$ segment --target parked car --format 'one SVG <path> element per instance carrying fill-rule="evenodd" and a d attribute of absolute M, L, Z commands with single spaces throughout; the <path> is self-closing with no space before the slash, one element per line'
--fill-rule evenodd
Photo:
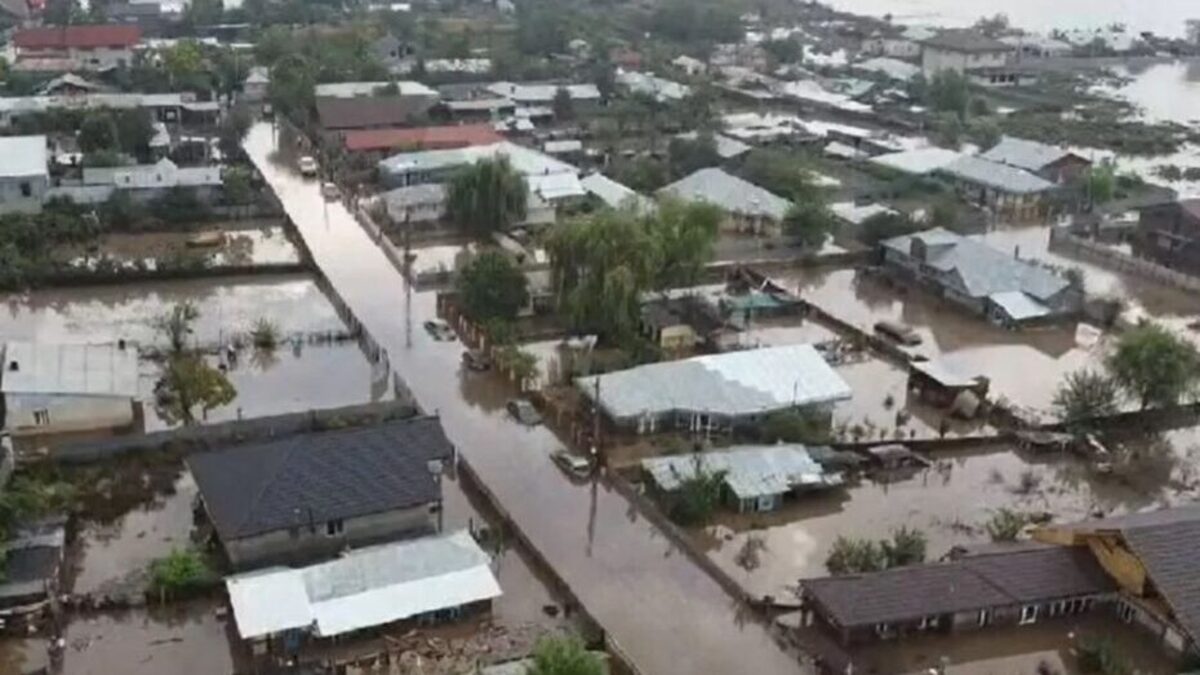
<path fill-rule="evenodd" d="M 586 458 L 572 453 L 564 449 L 560 449 L 552 453 L 551 458 L 556 464 L 572 478 L 585 479 L 591 475 L 592 469 L 592 463 Z"/>
<path fill-rule="evenodd" d="M 324 182 L 322 185 L 321 190 L 323 197 L 328 201 L 333 201 L 340 198 L 340 191 L 337 185 L 331 182 Z"/>
<path fill-rule="evenodd" d="M 269 103 L 264 103 L 262 107 L 262 115 L 263 119 L 274 119 L 274 113 L 272 105 Z"/>
<path fill-rule="evenodd" d="M 306 155 L 299 158 L 298 163 L 298 168 L 301 175 L 307 177 L 312 177 L 316 176 L 318 169 L 318 164 L 314 158 Z"/>
<path fill-rule="evenodd" d="M 476 371 L 486 371 L 490 369 L 492 364 L 489 356 L 484 352 L 477 350 L 464 350 L 462 357 L 463 363 L 469 370 Z"/>
<path fill-rule="evenodd" d="M 429 334 L 437 341 L 454 341 L 456 337 L 455 333 L 448 323 L 440 319 L 431 319 L 424 322 L 424 327 Z"/>
<path fill-rule="evenodd" d="M 527 426 L 535 426 L 541 424 L 542 420 L 541 416 L 531 402 L 525 399 L 513 399 L 508 402 L 506 407 L 509 414 L 520 423 Z"/>
<path fill-rule="evenodd" d="M 909 326 L 893 321 L 880 321 L 875 324 L 874 328 L 876 332 L 902 345 L 909 346 L 916 346 L 922 344 L 922 337 Z"/>

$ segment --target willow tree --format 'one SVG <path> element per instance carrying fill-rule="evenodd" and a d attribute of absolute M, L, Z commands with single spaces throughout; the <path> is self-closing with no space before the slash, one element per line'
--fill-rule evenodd
<path fill-rule="evenodd" d="M 513 168 L 507 157 L 501 156 L 494 159 L 481 160 L 459 171 L 450 181 L 447 192 L 447 218 L 474 234 L 483 235 L 506 230 L 526 217 L 528 187 L 524 177 Z"/>

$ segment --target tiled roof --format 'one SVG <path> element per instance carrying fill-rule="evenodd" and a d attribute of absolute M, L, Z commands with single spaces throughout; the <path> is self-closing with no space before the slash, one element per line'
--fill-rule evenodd
<path fill-rule="evenodd" d="M 451 457 L 453 449 L 437 417 L 425 417 L 375 426 L 290 436 L 275 440 L 231 447 L 225 450 L 195 454 L 186 459 L 214 525 L 223 539 L 238 539 L 280 529 L 412 507 L 438 500 L 441 490 L 427 462 Z"/>
<path fill-rule="evenodd" d="M 19 49 L 49 49 L 115 47 L 129 47 L 137 44 L 141 39 L 141 29 L 137 25 L 79 25 L 75 26 L 31 28 L 18 31 L 13 38 L 14 45 Z"/>
<path fill-rule="evenodd" d="M 403 149 L 447 149 L 489 144 L 501 141 L 503 137 L 494 130 L 490 124 L 477 124 L 411 128 L 356 130 L 347 131 L 344 135 L 344 144 L 347 151 L 362 151 Z"/>
<path fill-rule="evenodd" d="M 1042 546 L 1019 545 L 1012 549 L 972 556 L 948 563 L 933 563 L 897 568 L 875 573 L 840 576 L 800 581 L 805 596 L 819 606 L 824 614 L 844 628 L 917 620 L 921 618 L 1115 591 L 1115 586 L 1086 547 Z"/>

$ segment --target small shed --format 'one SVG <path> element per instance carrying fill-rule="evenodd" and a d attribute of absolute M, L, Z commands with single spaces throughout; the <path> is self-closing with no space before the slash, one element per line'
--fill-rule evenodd
<path fill-rule="evenodd" d="M 899 444 L 888 444 L 869 448 L 868 452 L 874 463 L 884 469 L 895 469 L 915 467 L 926 467 L 930 465 L 929 460 L 913 451 L 905 445 Z"/>
<path fill-rule="evenodd" d="M 3 345 L 3 370 L 0 374 L 0 389 L 4 396 L 4 423 L 14 435 L 54 433 L 128 427 L 134 423 L 134 401 L 138 394 L 137 348 L 127 342 L 104 344 L 66 344 L 11 341 Z"/>
<path fill-rule="evenodd" d="M 984 376 L 968 377 L 961 374 L 941 361 L 911 362 L 907 388 L 909 392 L 925 402 L 940 408 L 952 407 L 962 392 L 972 392 L 981 399 L 986 398 L 990 383 Z"/>

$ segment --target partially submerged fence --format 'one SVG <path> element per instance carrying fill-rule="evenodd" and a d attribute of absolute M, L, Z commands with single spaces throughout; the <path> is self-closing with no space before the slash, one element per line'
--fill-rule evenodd
<path fill-rule="evenodd" d="M 1050 248 L 1093 262 L 1118 272 L 1126 273 L 1185 291 L 1200 292 L 1200 278 L 1174 270 L 1152 261 L 1140 258 L 1072 234 L 1064 228 L 1056 227 L 1051 229 Z"/>

